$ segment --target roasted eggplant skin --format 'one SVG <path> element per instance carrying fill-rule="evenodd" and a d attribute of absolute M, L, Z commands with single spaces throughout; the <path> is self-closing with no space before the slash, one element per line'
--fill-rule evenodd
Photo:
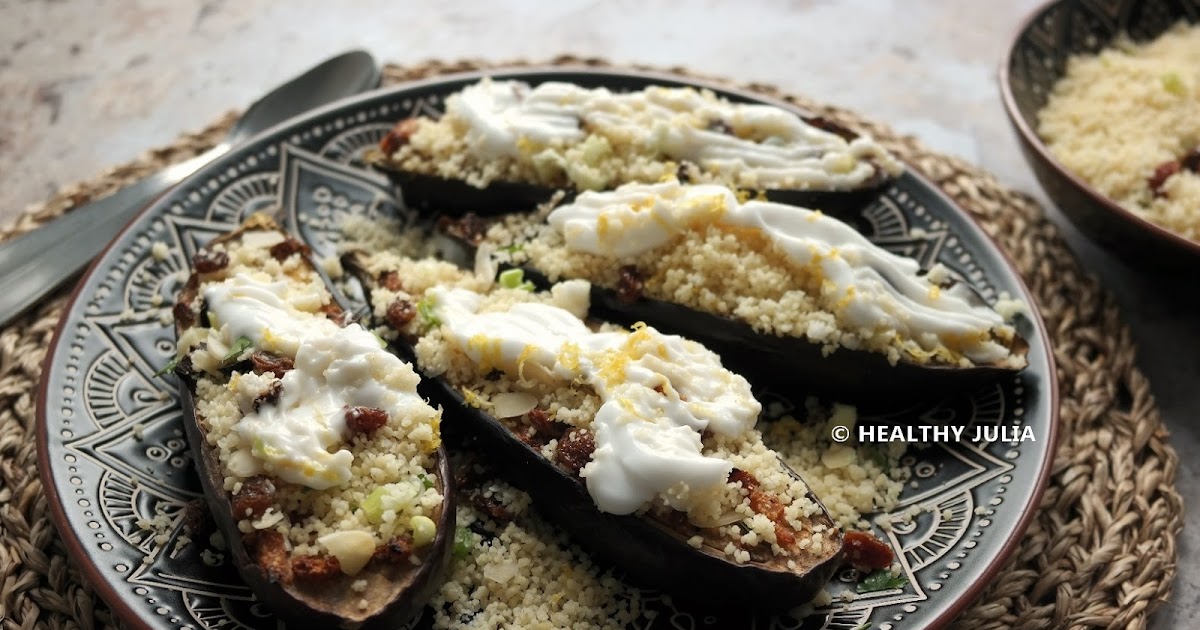
<path fill-rule="evenodd" d="M 379 147 L 366 153 L 366 162 L 373 168 L 387 175 L 408 207 L 440 212 L 453 216 L 474 213 L 484 216 L 531 210 L 561 194 L 564 200 L 570 200 L 582 191 L 569 186 L 559 187 L 515 181 L 495 181 L 482 188 L 474 186 L 463 180 L 399 169 L 390 164 L 385 150 L 393 150 L 408 140 L 389 133 L 381 141 Z M 817 208 L 836 217 L 856 217 L 860 209 L 878 197 L 883 188 L 895 179 L 877 167 L 875 175 L 859 187 L 847 190 L 765 189 L 761 191 L 770 201 Z M 806 123 L 837 135 L 849 141 L 859 137 L 858 133 L 833 121 L 818 116 L 800 116 Z"/>
<path fill-rule="evenodd" d="M 491 217 L 509 213 L 532 210 L 561 194 L 563 203 L 569 201 L 581 192 L 571 188 L 558 188 L 519 182 L 494 182 L 483 188 L 478 188 L 464 181 L 433 175 L 389 169 L 378 162 L 372 162 L 372 166 L 386 174 L 394 185 L 406 206 L 453 216 L 460 216 L 470 213 Z M 820 208 L 827 214 L 843 220 L 852 220 L 861 215 L 861 209 L 878 198 L 886 181 L 881 180 L 868 187 L 849 191 L 783 190 L 770 189 L 763 191 L 768 200 L 791 205 Z"/>
<path fill-rule="evenodd" d="M 352 629 L 378 629 L 399 627 L 421 612 L 427 602 L 440 587 L 449 564 L 455 527 L 455 495 L 449 461 L 443 446 L 439 446 L 435 458 L 438 489 L 444 498 L 436 521 L 437 531 L 434 541 L 412 553 L 423 560 L 418 564 L 371 562 L 355 576 L 337 575 L 326 580 L 308 582 L 296 581 L 286 583 L 254 561 L 235 520 L 230 494 L 226 492 L 217 448 L 208 443 L 195 400 L 195 382 L 190 375 L 177 373 L 182 409 L 182 420 L 206 501 L 216 525 L 226 541 L 236 568 L 256 597 L 280 617 L 301 627 L 320 627 Z M 213 243 L 233 241 L 249 230 L 278 229 L 273 222 L 257 214 L 236 230 L 215 239 Z M 175 304 L 189 305 L 197 296 L 200 278 L 193 272 Z M 356 580 L 367 580 L 365 591 L 355 593 L 349 586 Z M 181 335 L 191 324 L 176 320 L 176 334 Z M 364 598 L 368 604 L 364 611 L 358 605 Z"/>
<path fill-rule="evenodd" d="M 1018 373 L 1020 368 L 992 365 L 962 366 L 901 360 L 893 365 L 882 352 L 844 348 L 825 354 L 821 345 L 796 336 L 781 336 L 757 331 L 745 322 L 693 309 L 676 303 L 640 296 L 631 299 L 612 289 L 593 284 L 591 288 L 592 314 L 600 319 L 628 325 L 640 322 L 698 341 L 721 356 L 723 362 L 735 369 L 754 376 L 755 382 L 782 387 L 785 391 L 826 397 L 868 408 L 904 403 L 919 403 L 946 397 L 947 392 L 970 392 Z M 530 266 L 521 266 L 526 276 L 541 290 L 552 284 L 543 272 Z M 1010 348 L 1012 355 L 1024 357 L 1028 351 L 1028 342 L 1017 334 Z M 462 245 L 472 257 L 477 245 L 443 229 L 447 236 Z"/>
<path fill-rule="evenodd" d="M 717 611 L 725 609 L 745 610 L 748 606 L 757 611 L 783 611 L 810 601 L 829 581 L 843 561 L 840 532 L 817 497 L 810 490 L 806 496 L 821 508 L 813 522 L 836 534 L 836 547 L 815 565 L 793 572 L 752 561 L 740 565 L 722 556 L 722 550 L 699 550 L 689 545 L 684 537 L 655 520 L 633 515 L 617 515 L 599 511 L 583 483 L 547 459 L 491 415 L 468 404 L 459 390 L 443 378 L 424 378 L 421 387 L 432 402 L 441 404 L 449 420 L 441 425 L 449 438 L 472 439 L 511 483 L 528 493 L 539 511 L 563 528 L 576 542 L 600 560 L 619 568 L 631 581 L 648 588 L 665 591 L 697 608 Z M 352 255 L 342 259 L 347 269 L 369 288 L 373 280 Z M 407 359 L 416 361 L 410 339 L 393 342 L 396 351 Z M 784 464 L 790 475 L 799 476 Z"/>
<path fill-rule="evenodd" d="M 622 299 L 614 289 L 591 285 L 592 313 L 601 318 L 628 325 L 639 321 L 698 341 L 719 354 L 729 366 L 755 375 L 755 382 L 787 387 L 786 391 L 823 396 L 869 408 L 879 405 L 892 406 L 896 403 L 917 403 L 946 397 L 947 393 L 970 393 L 984 386 L 1015 375 L 1020 369 L 1005 366 L 979 365 L 966 367 L 935 363 L 923 364 L 901 359 L 894 365 L 880 352 L 839 348 L 829 354 L 824 353 L 821 345 L 800 337 L 788 337 L 760 333 L 744 322 L 700 311 L 674 303 L 642 297 L 631 301 Z M 1024 356 L 1028 351 L 1028 343 L 1017 335 L 1011 349 L 1013 355 Z M 526 269 L 526 276 L 547 282 L 537 270 Z"/>
<path fill-rule="evenodd" d="M 690 546 L 683 537 L 650 518 L 600 512 L 583 484 L 517 437 L 496 418 L 467 404 L 458 390 L 442 378 L 424 380 L 430 400 L 439 401 L 456 422 L 460 422 L 509 481 L 529 494 L 537 510 L 564 529 L 580 546 L 604 562 L 619 568 L 634 583 L 667 593 L 701 610 L 784 611 L 810 601 L 827 584 L 844 560 L 840 537 L 837 533 L 837 548 L 818 563 L 795 572 L 752 561 L 741 565 L 720 556 L 721 550 L 699 550 Z M 820 506 L 820 515 L 812 520 L 827 527 L 827 532 L 839 532 L 816 496 L 809 491 L 808 498 Z"/>

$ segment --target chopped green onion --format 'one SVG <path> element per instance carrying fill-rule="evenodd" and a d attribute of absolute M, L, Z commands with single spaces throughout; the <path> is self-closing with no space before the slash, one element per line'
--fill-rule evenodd
<path fill-rule="evenodd" d="M 370 522 L 378 524 L 382 521 L 383 511 L 382 502 L 382 498 L 386 488 L 382 486 L 374 489 L 362 503 L 360 506 L 363 510 L 366 517 Z"/>
<path fill-rule="evenodd" d="M 1183 96 L 1186 92 L 1186 86 L 1180 76 L 1174 72 L 1170 72 L 1162 75 L 1161 79 L 1165 90 L 1178 96 Z"/>
<path fill-rule="evenodd" d="M 423 474 L 418 474 L 418 477 L 421 481 L 424 488 L 429 489 L 434 487 L 434 481 L 430 479 L 430 478 Z"/>
<path fill-rule="evenodd" d="M 164 366 L 154 373 L 154 376 L 161 376 L 173 371 L 182 358 L 177 356 L 164 365 Z"/>
<path fill-rule="evenodd" d="M 219 329 L 217 317 L 213 311 L 209 310 L 207 313 L 207 318 L 209 327 L 215 329 Z"/>
<path fill-rule="evenodd" d="M 252 443 L 252 453 L 261 459 L 270 459 L 279 456 L 281 451 L 271 446 L 266 444 L 262 437 L 255 437 Z"/>
<path fill-rule="evenodd" d="M 517 268 L 505 270 L 498 275 L 498 281 L 501 287 L 509 289 L 519 289 L 527 291 L 533 291 L 535 287 L 532 282 L 524 280 L 524 270 Z"/>
<path fill-rule="evenodd" d="M 872 622 L 865 622 L 853 629 L 856 630 L 868 630 L 873 626 Z"/>
<path fill-rule="evenodd" d="M 234 343 L 227 354 L 223 357 L 223 362 L 227 362 L 235 359 L 241 355 L 246 350 L 251 347 L 253 343 L 251 339 L 245 336 L 240 336 Z"/>
<path fill-rule="evenodd" d="M 504 247 L 500 247 L 498 251 L 508 253 L 513 253 L 524 250 L 525 245 L 522 243 L 518 243 L 516 244 L 512 244 Z"/>
<path fill-rule="evenodd" d="M 857 585 L 857 593 L 864 593 L 901 588 L 908 584 L 908 580 L 906 576 L 902 575 L 893 575 L 889 569 L 879 569 L 869 575 Z"/>
<path fill-rule="evenodd" d="M 437 316 L 436 311 L 432 303 L 428 301 L 428 298 L 424 298 L 417 303 L 417 311 L 423 322 L 427 327 L 436 327 L 441 325 L 441 321 Z"/>
<path fill-rule="evenodd" d="M 387 349 L 387 343 L 379 334 L 372 331 L 372 335 L 374 336 L 378 343 L 380 348 Z"/>
<path fill-rule="evenodd" d="M 453 553 L 455 557 L 464 558 L 470 555 L 471 550 L 475 545 L 473 533 L 465 527 L 457 527 L 455 531 Z"/>

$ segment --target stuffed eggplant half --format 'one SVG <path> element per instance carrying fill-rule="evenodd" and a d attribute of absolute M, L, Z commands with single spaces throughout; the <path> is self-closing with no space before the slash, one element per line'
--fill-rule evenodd
<path fill-rule="evenodd" d="M 841 559 L 842 535 L 805 483 L 765 445 L 755 426 L 761 407 L 744 378 L 725 369 L 717 355 L 697 343 L 641 325 L 625 328 L 588 321 L 589 287 L 585 281 L 568 281 L 538 293 L 510 272 L 499 284 L 441 261 L 414 261 L 385 252 L 350 255 L 346 266 L 366 281 L 376 319 L 387 324 L 383 336 L 394 336 L 412 348 L 419 368 L 457 415 L 447 418 L 448 435 L 456 428 L 479 439 L 517 484 L 530 493 L 536 506 L 592 552 L 623 569 L 634 581 L 707 606 L 741 606 L 752 600 L 757 609 L 786 609 L 810 600 L 833 574 Z"/>
<path fill-rule="evenodd" d="M 826 198 L 828 192 L 872 191 L 903 172 L 899 160 L 874 141 L 820 118 L 806 118 L 772 105 L 734 103 L 705 90 L 688 87 L 650 86 L 635 92 L 615 93 L 605 88 L 586 88 L 564 82 L 546 82 L 535 87 L 519 81 L 484 79 L 447 98 L 442 118 L 417 117 L 399 121 L 367 160 L 393 176 L 409 204 L 424 205 L 448 212 L 529 209 L 549 199 L 555 191 L 607 190 L 628 182 L 655 182 L 671 176 L 696 182 L 713 182 L 744 189 L 812 193 L 811 202 Z"/>
<path fill-rule="evenodd" d="M 454 531 L 454 498 L 447 460 L 440 444 L 440 410 L 430 407 L 415 391 L 420 379 L 411 366 L 388 352 L 379 338 L 356 323 L 348 323 L 306 255 L 306 248 L 276 227 L 265 215 L 255 215 L 236 231 L 217 239 L 195 255 L 193 272 L 175 307 L 179 354 L 174 368 L 182 383 L 186 427 L 209 506 L 242 575 L 257 596 L 282 617 L 302 623 L 345 628 L 396 626 L 417 613 L 441 581 Z"/>
<path fill-rule="evenodd" d="M 971 386 L 1024 368 L 1026 345 L 1006 318 L 962 284 L 951 282 L 949 270 L 940 264 L 923 271 L 915 260 L 882 250 L 847 224 L 816 211 L 766 201 L 742 199 L 723 186 L 671 183 L 629 184 L 612 191 L 584 193 L 572 201 L 534 213 L 511 215 L 491 225 L 448 222 L 447 230 L 477 246 L 500 264 L 518 266 L 552 280 L 581 279 L 591 282 L 596 313 L 618 321 L 642 321 L 703 341 L 733 365 L 755 367 L 753 372 L 822 394 L 866 404 L 872 398 L 943 393 L 936 386 Z M 1020 308 L 1014 303 L 999 305 L 1004 310 Z"/>

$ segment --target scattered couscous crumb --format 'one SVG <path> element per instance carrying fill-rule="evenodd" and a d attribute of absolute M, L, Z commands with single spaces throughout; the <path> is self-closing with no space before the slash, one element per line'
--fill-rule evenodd
<path fill-rule="evenodd" d="M 159 241 L 155 241 L 151 247 L 151 254 L 154 260 L 158 262 L 162 262 L 168 258 L 170 250 L 166 243 Z"/>

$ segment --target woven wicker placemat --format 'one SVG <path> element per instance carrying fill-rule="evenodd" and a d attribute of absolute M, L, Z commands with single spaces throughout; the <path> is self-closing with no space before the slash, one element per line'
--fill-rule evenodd
<path fill-rule="evenodd" d="M 874 135 L 940 187 L 973 216 L 1013 259 L 1045 319 L 1058 365 L 1062 425 L 1050 483 L 1037 514 L 1016 553 L 975 604 L 958 619 L 957 626 L 975 628 L 1145 628 L 1150 614 L 1168 599 L 1177 564 L 1176 537 L 1182 525 L 1183 505 L 1174 484 L 1178 461 L 1144 377 L 1134 366 L 1135 348 L 1114 301 L 1070 254 L 1061 234 L 1031 197 L 1004 188 L 990 175 L 955 158 L 932 152 L 916 141 L 845 111 L 784 94 L 769 85 L 740 86 L 786 100 Z M 0 332 L 0 615 L 4 630 L 35 627 L 84 628 L 111 626 L 114 621 L 106 606 L 82 583 L 51 522 L 36 468 L 34 391 L 40 376 L 42 361 L 68 293 L 65 289 Z M 15 224 L 0 230 L 0 240 L 25 232 L 89 199 L 110 192 L 164 166 L 197 154 L 216 143 L 235 117 L 231 113 L 205 129 L 90 180 L 64 188 L 50 200 L 27 209 Z M 490 66 L 479 61 L 451 63 L 429 62 L 412 67 L 387 66 L 384 81 L 389 83 Z M 560 57 L 550 64 L 606 65 L 602 60 Z M 640 68 L 686 74 L 683 68 Z"/>

